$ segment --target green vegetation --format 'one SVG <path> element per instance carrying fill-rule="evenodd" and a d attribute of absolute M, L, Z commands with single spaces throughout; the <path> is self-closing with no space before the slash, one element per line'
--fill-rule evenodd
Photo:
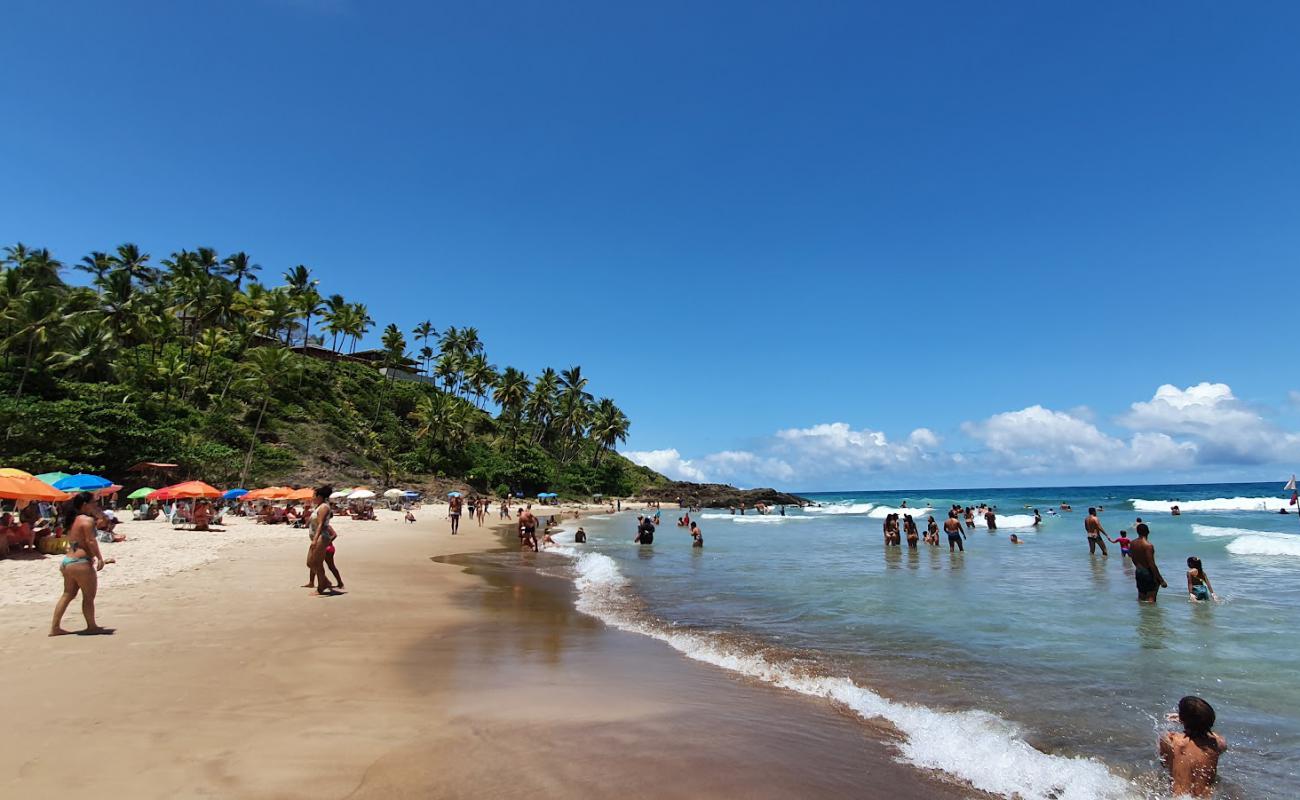
<path fill-rule="evenodd" d="M 258 280 L 259 267 L 244 252 L 221 258 L 210 248 L 180 251 L 157 263 L 133 244 L 90 254 L 73 266 L 88 275 L 89 287 L 64 282 L 64 266 L 46 250 L 17 245 L 6 248 L 0 271 L 0 465 L 40 472 L 58 469 L 90 471 L 120 478 L 128 466 L 142 460 L 178 462 L 189 475 L 218 485 L 316 482 L 430 483 L 435 478 L 462 480 L 478 490 L 628 495 L 665 480 L 612 451 L 627 435 L 630 421 L 610 399 L 594 399 L 580 367 L 544 371 L 534 380 L 518 369 L 491 365 L 476 329 L 419 325 L 410 333 L 420 349 L 411 353 L 406 333 L 391 324 L 383 329 L 380 350 L 358 352 L 358 345 L 375 324 L 366 307 L 336 294 L 322 296 L 309 268 L 299 265 L 283 273 L 284 286 L 269 288 Z"/>

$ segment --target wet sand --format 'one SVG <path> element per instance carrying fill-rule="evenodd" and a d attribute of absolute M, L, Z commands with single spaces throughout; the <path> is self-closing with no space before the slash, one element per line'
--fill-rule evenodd
<path fill-rule="evenodd" d="M 51 585 L 48 605 L 7 606 L 0 621 L 0 651 L 10 668 L 5 707 L 13 736 L 0 753 L 0 795 L 19 797 L 558 797 L 812 797 L 949 798 L 972 794 L 892 761 L 885 735 L 820 702 L 782 692 L 686 659 L 659 642 L 612 629 L 575 611 L 570 583 L 535 570 L 562 566 L 559 557 L 503 552 L 494 529 L 469 524 L 451 538 L 439 509 L 425 508 L 415 526 L 386 515 L 378 522 L 339 521 L 338 561 L 349 593 L 321 599 L 304 590 L 306 538 L 226 549 L 222 559 L 187 572 L 103 593 L 100 623 L 118 628 L 114 637 L 45 637 L 57 587 Z M 74 603 L 64 627 L 81 627 Z"/>

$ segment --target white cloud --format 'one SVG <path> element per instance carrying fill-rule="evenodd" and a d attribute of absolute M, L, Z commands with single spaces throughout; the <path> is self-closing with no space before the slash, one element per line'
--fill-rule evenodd
<path fill-rule="evenodd" d="M 1226 384 L 1204 382 L 1184 389 L 1168 384 L 1160 386 L 1150 401 L 1132 403 L 1129 412 L 1119 419 L 1120 424 L 1133 430 L 1188 436 L 1198 441 L 1203 462 L 1251 464 L 1274 461 L 1296 452 L 1300 437 L 1286 433 L 1241 402 Z"/>
<path fill-rule="evenodd" d="M 1117 421 L 1126 432 L 1104 431 L 1091 408 L 1081 405 L 1063 411 L 1035 405 L 962 424 L 958 444 L 949 445 L 930 427 L 916 427 L 904 439 L 893 440 L 883 431 L 855 427 L 843 421 L 779 430 L 750 450 L 728 450 L 686 460 L 674 449 L 626 453 L 631 459 L 675 478 L 697 481 L 723 481 L 743 485 L 807 486 L 867 485 L 866 475 L 887 474 L 906 480 L 966 476 L 977 478 L 1001 473 L 1068 476 L 1089 474 L 1118 475 L 1125 473 L 1173 474 L 1199 467 L 1278 463 L 1300 456 L 1300 434 L 1285 432 L 1256 410 L 1239 401 L 1227 384 L 1204 382 L 1184 389 L 1162 384 L 1150 400 L 1135 402 Z M 1292 393 L 1289 400 L 1300 403 L 1300 393 Z"/>
<path fill-rule="evenodd" d="M 690 460 L 682 458 L 680 453 L 676 448 L 646 451 L 628 451 L 621 454 L 638 465 L 645 466 L 675 480 L 698 482 L 708 482 L 707 476 Z"/>
<path fill-rule="evenodd" d="M 1189 442 L 1177 442 L 1165 434 L 1139 433 L 1127 441 L 1105 434 L 1094 424 L 1071 414 L 1034 405 L 1021 410 L 996 414 L 983 421 L 965 423 L 962 430 L 989 450 L 989 467 L 1011 471 L 1037 473 L 1078 471 L 1126 471 L 1146 469 L 1183 469 L 1196 461 L 1197 446 Z"/>

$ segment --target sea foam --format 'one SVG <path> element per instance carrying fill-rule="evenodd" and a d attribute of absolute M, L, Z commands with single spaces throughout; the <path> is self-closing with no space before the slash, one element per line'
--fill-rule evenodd
<path fill-rule="evenodd" d="M 890 700 L 845 678 L 808 674 L 806 670 L 732 647 L 705 633 L 673 630 L 642 617 L 629 608 L 626 581 L 614 560 L 603 554 L 557 546 L 553 551 L 573 558 L 578 610 L 600 619 L 615 628 L 659 639 L 690 658 L 773 684 L 778 687 L 838 703 L 865 719 L 882 719 L 892 724 L 905 738 L 899 746 L 901 759 L 918 767 L 943 771 L 985 792 L 1023 800 L 1114 800 L 1141 796 L 1131 785 L 1095 759 L 1047 754 L 1032 747 L 1015 724 L 984 711 L 951 712 Z"/>
<path fill-rule="evenodd" d="M 872 503 L 849 503 L 845 502 L 814 506 L 810 506 L 804 509 L 805 513 L 814 514 L 846 515 L 857 514 L 867 514 L 877 505 Z"/>
<path fill-rule="evenodd" d="M 1237 555 L 1300 558 L 1300 536 L 1295 536 L 1280 534 L 1275 536 L 1255 535 L 1246 535 L 1235 539 L 1228 544 L 1225 549 L 1230 553 Z"/>
<path fill-rule="evenodd" d="M 1184 512 L 1264 511 L 1276 511 L 1287 506 L 1289 500 L 1272 497 L 1237 497 L 1187 501 L 1167 500 L 1129 499 L 1135 511 L 1153 513 L 1168 513 L 1175 504 Z"/>

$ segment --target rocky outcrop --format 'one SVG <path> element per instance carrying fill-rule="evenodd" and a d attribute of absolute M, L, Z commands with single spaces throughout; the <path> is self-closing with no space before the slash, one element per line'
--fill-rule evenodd
<path fill-rule="evenodd" d="M 753 507 L 760 503 L 770 506 L 780 505 L 799 506 L 811 503 L 807 499 L 770 488 L 740 489 L 726 484 L 701 484 L 685 482 L 672 482 L 665 485 L 647 488 L 637 497 L 642 501 L 676 502 L 710 508 Z"/>

